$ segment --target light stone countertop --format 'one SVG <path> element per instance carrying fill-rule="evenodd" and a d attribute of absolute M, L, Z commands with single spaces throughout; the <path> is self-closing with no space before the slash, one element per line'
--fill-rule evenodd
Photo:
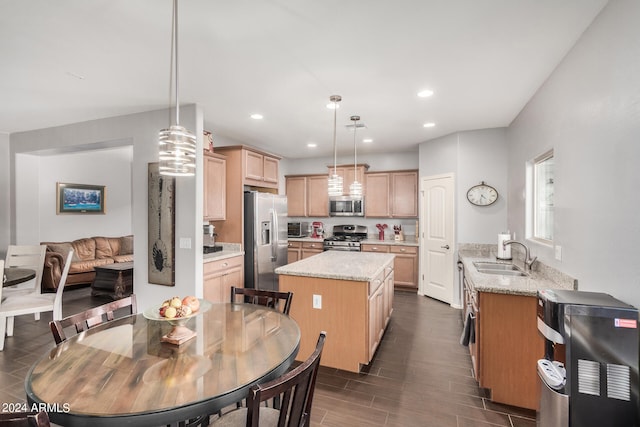
<path fill-rule="evenodd" d="M 275 269 L 275 274 L 298 276 L 324 278 L 341 280 L 364 281 L 368 282 L 372 280 L 382 272 L 386 264 L 394 259 L 395 255 L 386 253 L 357 252 L 339 251 L 326 251 L 310 257 Z"/>
<path fill-rule="evenodd" d="M 570 290 L 577 289 L 577 281 L 570 277 L 538 262 L 534 263 L 533 270 L 528 276 L 514 276 L 479 273 L 472 262 L 497 262 L 513 264 L 522 269 L 522 261 L 515 256 L 513 261 L 501 261 L 496 259 L 495 251 L 474 249 L 459 249 L 459 258 L 464 266 L 465 276 L 475 291 L 530 296 L 536 296 L 538 290 L 549 289 L 565 289 Z"/>
<path fill-rule="evenodd" d="M 203 254 L 203 263 L 206 263 L 243 255 L 244 255 L 244 251 L 241 250 L 241 244 L 225 243 L 218 243 L 223 246 L 223 251 L 215 252 L 207 254 Z"/>

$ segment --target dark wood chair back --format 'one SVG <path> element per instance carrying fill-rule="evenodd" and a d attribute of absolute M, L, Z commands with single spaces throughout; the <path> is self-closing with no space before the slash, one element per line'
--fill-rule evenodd
<path fill-rule="evenodd" d="M 287 315 L 289 315 L 293 294 L 292 292 L 282 292 L 249 288 L 243 288 L 231 287 L 231 302 L 233 303 L 240 302 L 263 305 L 278 310 Z M 236 295 L 242 295 L 244 299 L 238 300 Z"/>
<path fill-rule="evenodd" d="M 129 315 L 137 314 L 137 308 L 136 297 L 133 295 L 107 303 L 67 317 L 56 321 L 52 321 L 49 323 L 55 342 L 58 344 L 66 340 L 67 337 L 64 331 L 66 328 L 75 327 L 76 334 L 105 322 L 114 320 L 114 312 L 119 309 L 129 308 Z"/>
<path fill-rule="evenodd" d="M 282 376 L 270 382 L 252 387 L 247 397 L 247 427 L 259 427 L 261 403 L 271 399 L 278 402 L 279 417 L 278 426 L 296 427 L 309 425 L 316 379 L 326 335 L 323 330 L 319 336 L 315 350 L 307 360 Z"/>
<path fill-rule="evenodd" d="M 50 421 L 47 413 L 43 411 L 39 412 L 27 412 L 5 413 L 0 413 L 0 427 L 50 427 Z"/>

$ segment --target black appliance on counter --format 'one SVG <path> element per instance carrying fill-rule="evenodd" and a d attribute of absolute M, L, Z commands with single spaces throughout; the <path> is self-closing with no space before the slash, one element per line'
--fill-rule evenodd
<path fill-rule="evenodd" d="M 309 230 L 309 222 L 287 222 L 287 229 L 288 237 L 292 237 L 296 238 L 299 237 L 303 237 L 307 235 Z"/>
<path fill-rule="evenodd" d="M 539 427 L 563 426 L 584 427 L 624 427 L 639 426 L 639 369 L 638 309 L 603 293 L 562 290 L 540 290 L 538 294 L 537 319 L 538 329 L 545 339 L 545 357 L 538 361 L 537 371 L 541 381 L 541 400 L 536 422 Z"/>
<path fill-rule="evenodd" d="M 333 227 L 333 235 L 324 239 L 323 244 L 323 250 L 360 251 L 361 251 L 361 241 L 367 238 L 367 227 L 359 225 L 337 225 Z"/>

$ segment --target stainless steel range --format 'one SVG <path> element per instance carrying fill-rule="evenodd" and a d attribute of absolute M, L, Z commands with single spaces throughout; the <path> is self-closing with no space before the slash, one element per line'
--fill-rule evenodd
<path fill-rule="evenodd" d="M 324 239 L 323 246 L 323 250 L 357 251 L 361 251 L 361 241 L 367 238 L 367 227 L 359 225 L 337 225 L 333 227 L 333 236 Z"/>

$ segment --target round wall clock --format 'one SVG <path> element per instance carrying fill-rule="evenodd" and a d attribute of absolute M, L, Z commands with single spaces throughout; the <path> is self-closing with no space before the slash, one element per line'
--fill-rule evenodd
<path fill-rule="evenodd" d="M 471 204 L 478 206 L 488 206 L 492 204 L 496 201 L 498 197 L 498 193 L 496 189 L 482 181 L 481 184 L 471 187 L 467 192 L 467 198 Z"/>

